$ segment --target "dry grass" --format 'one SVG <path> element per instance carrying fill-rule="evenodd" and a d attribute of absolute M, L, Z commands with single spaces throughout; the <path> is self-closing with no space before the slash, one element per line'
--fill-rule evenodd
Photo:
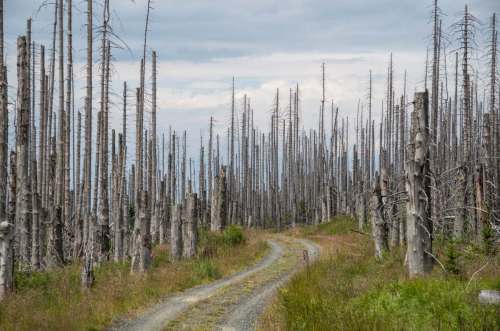
<path fill-rule="evenodd" d="M 296 275 L 286 287 L 282 289 L 274 303 L 261 319 L 260 328 L 264 330 L 457 330 L 493 330 L 500 329 L 500 307 L 484 307 L 477 303 L 478 290 L 485 288 L 500 288 L 500 257 L 487 257 L 482 254 L 481 249 L 472 245 L 461 244 L 458 248 L 460 252 L 458 262 L 460 273 L 456 275 L 445 273 L 437 264 L 431 276 L 415 280 L 409 280 L 404 267 L 404 249 L 397 249 L 386 255 L 383 262 L 376 261 L 373 255 L 373 243 L 368 236 L 345 230 L 349 228 L 348 223 L 353 221 L 341 219 L 315 229 L 307 228 L 296 235 L 305 234 L 323 246 L 323 257 L 311 266 L 309 272 L 302 272 Z M 448 258 L 440 242 L 436 241 L 436 250 L 438 258 L 446 265 Z M 471 276 L 484 265 L 486 260 L 490 262 L 469 282 Z M 351 223 L 354 229 L 356 223 Z"/>
<path fill-rule="evenodd" d="M 115 318 L 126 315 L 133 316 L 152 304 L 171 293 L 185 289 L 235 272 L 253 263 L 265 254 L 268 245 L 259 239 L 255 232 L 247 231 L 245 243 L 235 246 L 225 244 L 222 236 L 206 235 L 202 237 L 202 247 L 199 258 L 187 261 L 171 263 L 166 247 L 157 247 L 154 251 L 153 268 L 146 275 L 130 275 L 130 263 L 111 263 L 101 266 L 96 272 L 95 286 L 89 291 L 82 290 L 80 286 L 80 265 L 71 265 L 59 270 L 32 275 L 28 277 L 18 277 L 18 291 L 5 300 L 0 307 L 0 330 L 100 330 L 111 324 Z"/>

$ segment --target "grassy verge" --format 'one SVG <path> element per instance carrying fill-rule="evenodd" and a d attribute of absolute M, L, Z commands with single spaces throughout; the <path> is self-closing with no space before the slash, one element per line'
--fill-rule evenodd
<path fill-rule="evenodd" d="M 97 268 L 95 286 L 89 291 L 83 291 L 80 286 L 80 267 L 74 264 L 55 271 L 33 274 L 29 276 L 17 275 L 17 292 L 0 304 L 0 330 L 97 330 L 105 328 L 116 318 L 125 315 L 133 316 L 149 305 L 171 293 L 213 280 L 233 273 L 252 264 L 266 253 L 267 247 L 266 243 L 260 240 L 255 232 L 246 231 L 243 237 L 238 239 L 238 234 L 231 233 L 222 235 L 202 233 L 200 239 L 199 258 L 187 261 L 171 262 L 166 246 L 154 248 L 153 268 L 145 275 L 130 275 L 130 263 L 109 263 Z"/>
<path fill-rule="evenodd" d="M 452 272 L 444 272 L 437 264 L 431 276 L 413 280 L 408 279 L 404 266 L 404 250 L 394 250 L 387 254 L 383 262 L 377 261 L 373 256 L 372 242 L 369 237 L 349 230 L 357 228 L 355 222 L 346 218 L 341 218 L 315 228 L 305 228 L 300 232 L 321 243 L 324 249 L 322 258 L 311 266 L 309 270 L 297 274 L 287 286 L 281 290 L 275 303 L 263 317 L 261 328 L 265 330 L 500 330 L 500 307 L 484 306 L 477 303 L 477 296 L 480 289 L 500 289 L 500 260 L 499 256 L 486 258 L 477 247 L 463 244 L 458 248 L 452 248 L 460 254 L 449 254 L 449 248 L 441 242 L 436 242 L 438 257 L 446 267 L 452 255 L 452 264 L 458 268 Z M 482 267 L 481 271 L 471 276 Z"/>

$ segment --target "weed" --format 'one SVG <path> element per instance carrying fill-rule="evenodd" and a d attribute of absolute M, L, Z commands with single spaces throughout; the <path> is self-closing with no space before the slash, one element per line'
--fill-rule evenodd
<path fill-rule="evenodd" d="M 196 261 L 193 267 L 193 271 L 196 277 L 201 280 L 212 280 L 217 279 L 221 277 L 221 273 L 220 272 L 211 260 L 206 259 L 202 259 L 197 261 Z"/>

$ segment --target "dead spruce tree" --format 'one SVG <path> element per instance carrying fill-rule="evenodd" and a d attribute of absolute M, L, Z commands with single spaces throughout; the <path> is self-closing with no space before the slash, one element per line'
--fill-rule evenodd
<path fill-rule="evenodd" d="M 6 67 L 4 61 L 4 5 L 3 0 L 0 0 L 0 300 L 13 290 L 13 276 L 14 260 L 13 251 L 14 229 L 14 223 L 10 222 L 7 212 L 7 204 L 8 172 L 8 109 L 7 90 L 8 86 L 7 82 Z"/>
<path fill-rule="evenodd" d="M 388 225 L 385 219 L 383 210 L 384 208 L 382 196 L 381 183 L 381 178 L 376 171 L 374 178 L 374 183 L 372 199 L 372 223 L 373 235 L 375 246 L 375 255 L 378 259 L 382 259 L 384 252 L 388 251 Z"/>
<path fill-rule="evenodd" d="M 17 41 L 18 51 L 17 73 L 18 79 L 17 112 L 16 143 L 16 174 L 17 182 L 16 215 L 16 221 L 17 233 L 19 233 L 19 262 L 21 270 L 26 270 L 30 268 L 31 246 L 31 221 L 30 198 L 31 200 L 28 172 L 29 152 L 28 146 L 29 142 L 30 112 L 29 108 L 30 104 L 29 85 L 28 48 L 26 37 L 19 37 Z"/>
<path fill-rule="evenodd" d="M 135 97 L 135 132 L 127 133 L 127 83 L 123 87 L 123 128 L 121 134 L 114 130 L 116 117 L 112 56 L 120 51 L 112 26 L 110 0 L 103 1 L 99 31 L 99 65 L 98 92 L 94 93 L 94 23 L 93 0 L 86 1 L 86 67 L 83 82 L 74 73 L 74 63 L 81 62 L 73 52 L 73 12 L 77 5 L 71 0 L 58 0 L 49 8 L 54 19 L 46 68 L 46 48 L 35 41 L 36 21 L 27 20 L 26 37 L 19 38 L 17 88 L 9 97 L 3 41 L 3 4 L 1 0 L 0 49 L 0 297 L 13 290 L 13 265 L 19 266 L 21 272 L 42 271 L 71 263 L 82 263 L 81 284 L 87 289 L 94 281 L 93 270 L 103 264 L 132 260 L 131 272 L 146 272 L 151 264 L 153 245 L 169 243 L 173 259 L 190 258 L 196 255 L 197 227 L 221 233 L 229 224 L 282 229 L 299 225 L 327 222 L 342 214 L 356 216 L 360 232 L 371 224 L 376 258 L 383 259 L 385 251 L 406 245 L 409 272 L 412 277 L 428 273 L 433 263 L 432 239 L 435 234 L 447 240 L 453 237 L 483 245 L 496 241 L 499 235 L 500 157 L 500 122 L 497 60 L 498 56 L 496 18 L 492 16 L 486 44 L 478 37 L 477 21 L 467 6 L 460 21 L 454 25 L 456 40 L 448 44 L 445 18 L 437 1 L 433 2 L 432 39 L 425 65 L 424 83 L 430 94 L 416 93 L 412 116 L 406 93 L 408 88 L 406 70 L 399 75 L 394 55 L 390 53 L 381 101 L 377 99 L 371 70 L 367 98 L 360 96 L 355 116 L 345 116 L 350 109 L 341 109 L 328 94 L 328 81 L 324 63 L 317 76 L 321 89 L 318 108 L 310 110 L 303 106 L 298 85 L 289 88 L 285 98 L 278 89 L 268 100 L 272 106 L 267 127 L 257 127 L 254 116 L 261 117 L 248 94 L 236 95 L 235 79 L 229 82 L 231 103 L 227 114 L 230 120 L 223 136 L 215 129 L 216 118 L 210 116 L 209 131 L 201 135 L 199 147 L 186 127 L 161 133 L 158 58 L 147 43 L 151 5 L 148 0 L 140 69 Z M 302 112 L 315 118 L 314 127 L 305 128 Z M 135 144 L 135 160 L 128 160 L 127 140 Z M 84 99 L 77 98 L 76 88 L 84 83 Z M 16 100 L 11 117 L 8 113 L 8 100 Z M 9 120 L 13 121 L 10 136 L 16 138 L 9 144 Z M 199 155 L 189 155 L 192 150 L 199 151 Z"/>
<path fill-rule="evenodd" d="M 408 269 L 410 277 L 413 277 L 426 274 L 432 270 L 433 262 L 432 248 L 433 230 L 433 226 L 430 213 L 431 203 L 429 172 L 430 170 L 430 152 L 429 145 L 430 141 L 429 130 L 429 120 L 428 93 L 426 92 L 415 94 L 414 111 L 412 118 L 411 143 L 408 147 L 408 156 L 406 174 L 406 187 L 408 196 L 407 209 L 407 240 L 408 244 L 407 249 Z"/>
<path fill-rule="evenodd" d="M 179 260 L 182 256 L 183 246 L 183 235 L 182 231 L 183 227 L 183 223 L 182 219 L 183 209 L 180 204 L 176 204 L 172 206 L 171 217 L 171 228 L 170 249 L 170 253 L 173 259 Z"/>
<path fill-rule="evenodd" d="M 191 258 L 196 255 L 197 235 L 197 230 L 199 222 L 199 218 L 198 207 L 199 201 L 196 194 L 189 192 L 186 201 L 186 206 L 184 212 L 184 220 L 182 223 L 182 233 L 183 251 L 182 256 L 185 258 Z"/>

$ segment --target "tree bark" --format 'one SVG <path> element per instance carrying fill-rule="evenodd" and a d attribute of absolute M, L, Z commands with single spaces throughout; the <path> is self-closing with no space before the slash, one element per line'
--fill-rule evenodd
<path fill-rule="evenodd" d="M 183 209 L 181 205 L 172 205 L 171 230 L 171 238 L 170 243 L 171 249 L 170 253 L 172 258 L 176 260 L 180 259 L 182 255 L 183 246 L 182 239 L 182 215 Z"/>
<path fill-rule="evenodd" d="M 196 255 L 197 243 L 197 228 L 199 222 L 197 208 L 198 210 L 198 201 L 196 193 L 190 193 L 186 200 L 185 219 L 182 225 L 183 229 L 182 233 L 183 237 L 183 258 L 192 258 Z"/>
<path fill-rule="evenodd" d="M 433 264 L 432 253 L 432 236 L 433 230 L 430 215 L 430 180 L 429 147 L 430 141 L 429 132 L 428 92 L 415 93 L 414 109 L 415 115 L 413 116 L 412 127 L 412 142 L 409 146 L 406 174 L 406 188 L 408 196 L 407 209 L 407 251 L 408 269 L 410 277 L 416 277 L 429 273 L 432 269 Z"/>

